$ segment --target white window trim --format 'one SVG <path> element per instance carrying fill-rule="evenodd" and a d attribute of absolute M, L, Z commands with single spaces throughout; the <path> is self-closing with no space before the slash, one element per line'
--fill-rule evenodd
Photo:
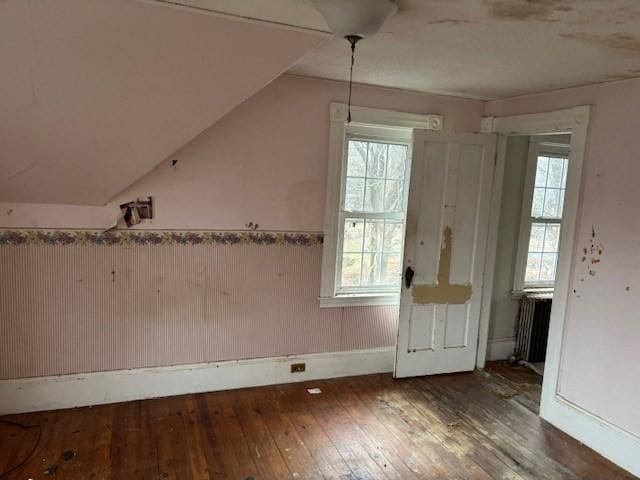
<path fill-rule="evenodd" d="M 342 103 L 330 103 L 330 125 L 329 154 L 325 213 L 323 251 L 320 294 L 319 299 L 321 307 L 338 307 L 384 305 L 399 305 L 399 294 L 378 294 L 336 295 L 336 280 L 338 243 L 340 236 L 340 210 L 344 171 L 343 164 L 346 145 L 347 125 L 347 105 Z M 395 133 L 407 132 L 407 129 L 415 129 L 442 130 L 443 117 L 439 115 L 423 115 L 363 107 L 351 106 L 352 121 L 349 125 L 349 129 L 370 137 L 374 138 L 376 130 L 383 133 L 395 129 Z M 409 169 L 411 159 L 409 150 L 407 169 Z M 407 140 L 411 149 L 411 134 Z"/>
<path fill-rule="evenodd" d="M 530 139 L 525 180 L 519 233 L 515 268 L 513 293 L 514 297 L 522 296 L 526 291 L 547 292 L 553 292 L 555 282 L 526 286 L 524 281 L 530 236 L 531 225 L 534 221 L 531 215 L 537 160 L 538 155 L 546 153 L 569 157 L 570 151 L 569 146 L 555 141 L 554 136 L 534 136 Z M 558 221 L 554 221 L 549 223 L 563 223 L 563 217 Z"/>

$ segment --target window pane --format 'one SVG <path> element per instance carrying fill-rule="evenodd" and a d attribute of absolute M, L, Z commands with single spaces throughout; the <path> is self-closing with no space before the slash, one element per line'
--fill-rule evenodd
<path fill-rule="evenodd" d="M 532 217 L 542 217 L 543 208 L 544 204 L 545 190 L 544 188 L 535 188 L 533 197 L 531 213 Z"/>
<path fill-rule="evenodd" d="M 402 267 L 400 257 L 401 259 L 401 253 L 394 253 L 392 254 L 383 254 L 382 261 L 382 274 L 381 283 L 384 285 L 395 285 L 399 283 L 401 279 L 401 275 Z"/>
<path fill-rule="evenodd" d="M 350 211 L 363 211 L 363 202 L 365 181 L 363 179 L 351 178 L 347 178 L 346 182 L 345 201 L 345 210 Z"/>
<path fill-rule="evenodd" d="M 343 252 L 361 252 L 363 247 L 364 221 L 361 219 L 346 219 L 344 225 Z"/>
<path fill-rule="evenodd" d="M 560 189 L 547 189 L 546 191 L 543 212 L 542 217 L 547 218 L 560 218 Z"/>
<path fill-rule="evenodd" d="M 555 279 L 555 274 L 561 225 L 558 223 L 533 223 L 531 227 L 531 232 L 525 277 L 525 284 L 552 283 Z"/>
<path fill-rule="evenodd" d="M 380 283 L 381 255 L 377 253 L 363 253 L 362 272 L 361 286 L 378 286 Z"/>
<path fill-rule="evenodd" d="M 528 252 L 542 252 L 545 233 L 545 224 L 537 224 L 533 223 L 531 227 L 531 231 Z"/>
<path fill-rule="evenodd" d="M 554 253 L 542 253 L 541 263 L 540 276 L 539 280 L 543 282 L 553 282 L 555 278 L 555 268 L 557 255 Z"/>
<path fill-rule="evenodd" d="M 568 159 L 563 157 L 544 157 L 540 156 L 537 160 L 537 164 L 534 193 L 532 201 L 531 216 L 539 218 L 548 218 L 557 219 L 561 218 L 563 208 L 566 178 L 566 172 L 568 164 Z"/>
<path fill-rule="evenodd" d="M 361 258 L 362 259 L 361 254 L 343 254 L 341 277 L 341 287 L 356 287 L 360 285 Z"/>
<path fill-rule="evenodd" d="M 560 224 L 546 224 L 546 231 L 544 241 L 543 252 L 558 252 L 559 241 L 560 231 Z"/>
<path fill-rule="evenodd" d="M 384 178 L 386 168 L 387 144 L 377 143 L 370 142 L 369 145 L 367 170 L 366 176 L 370 178 Z"/>
<path fill-rule="evenodd" d="M 547 157 L 539 156 L 537 159 L 537 164 L 535 180 L 535 187 L 545 187 L 547 182 L 548 163 L 549 159 Z"/>
<path fill-rule="evenodd" d="M 365 192 L 364 211 L 369 212 L 383 212 L 384 183 L 384 180 L 371 179 L 367 178 Z"/>
<path fill-rule="evenodd" d="M 404 224 L 399 222 L 387 222 L 385 226 L 384 249 L 387 252 L 401 252 L 403 247 L 402 243 L 403 235 L 403 230 Z"/>
<path fill-rule="evenodd" d="M 389 145 L 388 161 L 386 178 L 399 179 L 404 179 L 406 158 L 407 152 L 407 147 L 403 145 Z"/>
<path fill-rule="evenodd" d="M 365 231 L 364 252 L 371 252 L 375 253 L 381 251 L 383 246 L 384 224 L 384 220 L 367 220 L 365 223 Z"/>
<path fill-rule="evenodd" d="M 562 187 L 563 168 L 564 164 L 564 159 L 559 157 L 549 157 L 548 170 L 547 187 L 560 188 Z"/>
<path fill-rule="evenodd" d="M 527 262 L 525 276 L 525 282 L 534 282 L 538 281 L 541 262 L 541 258 L 542 254 L 538 253 L 529 253 L 527 257 Z"/>
<path fill-rule="evenodd" d="M 364 177 L 366 168 L 367 142 L 355 141 L 349 141 L 348 149 L 347 172 L 347 176 L 355 176 Z"/>
<path fill-rule="evenodd" d="M 385 188 L 384 207 L 384 211 L 389 212 L 399 212 L 403 210 L 403 182 L 395 180 L 387 180 Z"/>

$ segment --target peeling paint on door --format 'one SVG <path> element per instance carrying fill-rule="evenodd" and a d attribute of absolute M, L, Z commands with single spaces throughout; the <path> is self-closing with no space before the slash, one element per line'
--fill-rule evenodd
<path fill-rule="evenodd" d="M 413 302 L 416 304 L 464 304 L 470 299 L 472 292 L 470 285 L 450 284 L 450 274 L 452 251 L 452 231 L 450 227 L 446 226 L 443 232 L 443 241 L 439 264 L 437 280 L 437 285 L 415 285 L 412 290 Z"/>

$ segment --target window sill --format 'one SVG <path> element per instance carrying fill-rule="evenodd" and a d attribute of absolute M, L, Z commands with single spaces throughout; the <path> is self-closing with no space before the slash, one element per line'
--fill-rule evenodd
<path fill-rule="evenodd" d="M 372 295 L 342 295 L 331 297 L 319 297 L 320 308 L 329 308 L 352 307 L 370 306 L 399 305 L 399 294 L 376 294 Z"/>
<path fill-rule="evenodd" d="M 554 287 L 541 287 L 539 288 L 526 288 L 522 290 L 518 291 L 512 291 L 512 299 L 519 299 L 523 297 L 540 298 L 553 298 L 554 291 Z"/>

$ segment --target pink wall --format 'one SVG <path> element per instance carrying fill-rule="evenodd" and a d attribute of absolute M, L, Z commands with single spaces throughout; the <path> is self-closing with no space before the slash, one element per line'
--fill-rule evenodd
<path fill-rule="evenodd" d="M 43 229 L 68 228 L 83 229 L 95 229 L 104 230 L 114 227 L 121 216 L 120 210 L 117 204 L 110 204 L 102 207 L 58 204 L 8 203 L 0 203 L 0 228 L 7 228 L 18 229 L 22 228 Z"/>
<path fill-rule="evenodd" d="M 97 245 L 34 245 L 0 246 L 0 378 L 9 378 L 304 353 L 347 350 L 394 346 L 397 326 L 397 307 L 318 308 L 321 245 Z M 323 224 L 328 150 L 329 102 L 345 100 L 347 91 L 344 83 L 283 76 L 255 95 L 114 199 L 115 204 L 142 195 L 152 195 L 156 201 L 156 219 L 140 228 L 164 230 L 181 229 L 204 230 L 244 229 L 247 222 L 259 223 L 261 230 L 320 232 Z M 354 87 L 354 104 L 419 113 L 444 114 L 446 129 L 476 130 L 480 123 L 483 102 L 365 87 Z M 99 211 L 56 209 L 55 215 L 43 205 L 31 205 L 0 216 L 0 226 L 15 228 L 83 228 L 111 220 L 112 204 Z"/>
<path fill-rule="evenodd" d="M 139 195 L 154 195 L 157 203 L 157 218 L 147 228 L 195 228 L 240 229 L 251 221 L 268 230 L 321 231 L 323 226 L 328 152 L 329 122 L 329 103 L 345 101 L 347 92 L 345 83 L 284 76 L 268 86 L 162 163 L 153 171 L 119 195 L 116 200 L 127 200 Z M 432 95 L 404 93 L 388 89 L 365 87 L 354 87 L 353 104 L 411 112 L 443 114 L 446 130 L 478 131 L 483 102 Z M 171 160 L 179 160 L 175 168 L 171 166 Z"/>
<path fill-rule="evenodd" d="M 640 201 L 640 118 L 640 79 L 621 82 L 577 88 L 501 101 L 488 102 L 486 111 L 488 115 L 507 115 L 548 111 L 588 104 L 592 106 L 585 160 L 570 291 L 559 385 L 559 393 L 569 401 L 635 435 L 640 435 L 640 353 L 637 343 L 640 338 L 640 305 L 638 301 L 640 289 L 640 218 L 637 211 Z M 590 264 L 591 255 L 582 263 L 583 248 L 589 248 L 595 231 L 594 244 L 603 246 L 599 264 Z"/>

